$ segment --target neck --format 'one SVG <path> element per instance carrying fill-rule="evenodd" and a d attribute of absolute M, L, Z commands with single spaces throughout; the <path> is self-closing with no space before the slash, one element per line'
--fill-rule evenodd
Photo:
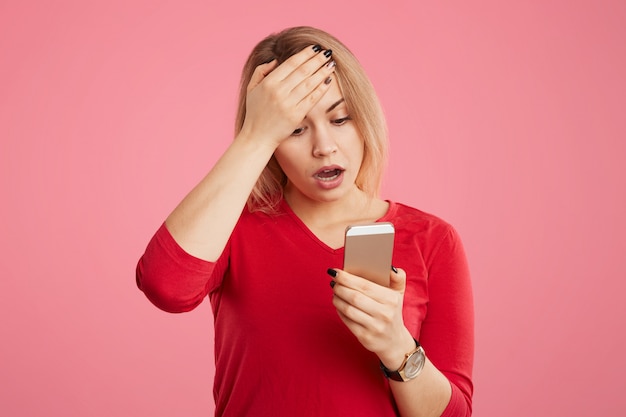
<path fill-rule="evenodd" d="M 354 186 L 354 189 L 340 199 L 329 201 L 322 201 L 312 200 L 301 194 L 297 191 L 287 187 L 284 194 L 286 201 L 294 212 L 307 226 L 317 228 L 328 228 L 337 225 L 343 225 L 361 221 L 366 218 L 370 217 L 372 203 L 378 200 L 365 195 L 366 193 Z"/>

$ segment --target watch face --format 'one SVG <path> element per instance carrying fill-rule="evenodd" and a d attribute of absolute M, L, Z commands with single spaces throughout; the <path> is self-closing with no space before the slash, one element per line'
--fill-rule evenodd
<path fill-rule="evenodd" d="M 425 359 L 424 350 L 420 347 L 414 354 L 409 357 L 405 366 L 404 371 L 406 378 L 410 379 L 415 377 L 419 374 L 422 369 L 424 365 Z"/>

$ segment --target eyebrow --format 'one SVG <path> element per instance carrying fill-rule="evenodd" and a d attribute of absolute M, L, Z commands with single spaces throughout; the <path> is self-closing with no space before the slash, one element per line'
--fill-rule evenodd
<path fill-rule="evenodd" d="M 329 107 L 326 111 L 326 113 L 328 113 L 330 112 L 340 104 L 346 100 L 343 98 L 342 98 L 336 102 Z"/>

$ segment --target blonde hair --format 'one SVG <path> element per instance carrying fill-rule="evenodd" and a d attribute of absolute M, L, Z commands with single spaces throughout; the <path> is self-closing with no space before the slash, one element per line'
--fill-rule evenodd
<path fill-rule="evenodd" d="M 256 45 L 250 54 L 244 66 L 242 73 L 235 130 L 236 135 L 241 131 L 246 113 L 246 100 L 247 86 L 256 67 L 275 58 L 280 64 L 293 55 L 307 47 L 318 44 L 324 49 L 331 49 L 333 53 L 332 58 L 336 63 L 334 77 L 344 98 L 349 113 L 357 130 L 364 142 L 364 156 L 356 181 L 356 186 L 372 198 L 378 195 L 387 158 L 387 128 L 382 109 L 374 89 L 362 66 L 348 48 L 333 36 L 316 28 L 302 26 L 290 28 L 268 36 Z M 250 211 L 274 212 L 283 196 L 283 189 L 288 179 L 273 156 L 257 181 L 249 197 L 247 204 Z"/>

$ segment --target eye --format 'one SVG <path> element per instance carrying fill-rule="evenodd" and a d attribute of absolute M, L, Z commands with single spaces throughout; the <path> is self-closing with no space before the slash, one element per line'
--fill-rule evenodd
<path fill-rule="evenodd" d="M 331 121 L 331 123 L 337 126 L 340 126 L 348 122 L 352 118 L 349 116 L 347 116 L 342 118 L 336 119 Z"/>
<path fill-rule="evenodd" d="M 291 136 L 299 136 L 303 134 L 305 130 L 305 128 L 303 127 L 301 127 L 296 129 L 292 132 Z"/>

